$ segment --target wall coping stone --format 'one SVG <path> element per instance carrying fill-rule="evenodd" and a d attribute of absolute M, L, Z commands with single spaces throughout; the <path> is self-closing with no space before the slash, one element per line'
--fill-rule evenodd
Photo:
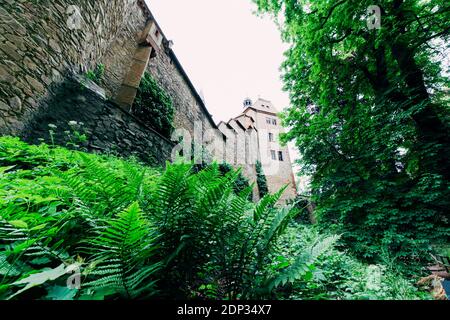
<path fill-rule="evenodd" d="M 119 109 L 123 113 L 130 117 L 145 128 L 155 134 L 170 145 L 175 146 L 175 142 L 167 138 L 145 123 L 133 114 L 127 110 L 123 108 L 115 102 L 106 98 L 105 90 L 89 79 L 86 79 L 83 75 L 71 73 L 68 77 L 69 78 L 83 86 L 85 90 L 89 90 L 95 95 L 104 100 L 105 100 L 107 106 L 112 108 Z"/>

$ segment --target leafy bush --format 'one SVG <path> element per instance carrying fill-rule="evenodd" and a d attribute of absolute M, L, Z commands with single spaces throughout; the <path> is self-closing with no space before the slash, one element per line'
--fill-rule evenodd
<path fill-rule="evenodd" d="M 299 210 L 299 214 L 296 219 L 296 221 L 301 223 L 304 224 L 309 224 L 313 223 L 312 216 L 312 215 L 309 211 L 308 207 L 312 207 L 311 203 L 310 202 L 306 197 L 301 195 L 297 195 L 295 199 L 291 200 L 291 201 L 295 207 Z"/>
<path fill-rule="evenodd" d="M 257 161 L 256 164 L 256 169 L 257 183 L 260 197 L 262 198 L 263 197 L 267 194 L 269 193 L 268 187 L 267 186 L 267 182 L 266 178 L 262 169 L 262 166 L 260 161 Z"/>
<path fill-rule="evenodd" d="M 290 286 L 284 287 L 274 293 L 274 297 L 281 299 L 336 299 L 340 300 L 357 299 L 388 300 L 401 300 L 432 299 L 428 292 L 420 292 L 414 285 L 417 279 L 413 278 L 408 279 L 401 275 L 391 262 L 384 265 L 366 265 L 353 258 L 348 252 L 339 250 L 335 247 L 328 247 L 325 251 L 317 260 L 313 268 L 309 271 L 308 276 L 295 282 Z M 269 268 L 276 268 L 290 262 L 291 257 L 310 248 L 312 244 L 323 242 L 324 235 L 320 234 L 316 228 L 295 223 L 291 223 L 280 240 L 280 248 L 276 255 L 275 263 Z"/>
<path fill-rule="evenodd" d="M 132 109 L 132 113 L 149 126 L 164 136 L 169 137 L 173 131 L 173 122 L 174 112 L 173 103 L 170 97 L 158 84 L 147 71 L 142 78 Z"/>
<path fill-rule="evenodd" d="M 284 125 L 290 129 L 281 140 L 295 142 L 301 157 L 302 174 L 311 177 L 311 199 L 317 206 L 316 215 L 318 223 L 325 230 L 332 228 L 339 233 L 349 249 L 361 259 L 374 265 L 384 260 L 380 253 L 386 251 L 408 270 L 426 265 L 432 243 L 449 243 L 450 223 L 448 212 L 450 205 L 450 168 L 449 164 L 450 144 L 448 89 L 449 79 L 446 65 L 436 57 L 438 51 L 445 56 L 449 35 L 448 29 L 443 21 L 448 21 L 448 1 L 439 0 L 377 1 L 382 17 L 381 29 L 367 29 L 367 9 L 374 3 L 368 0 L 354 1 L 319 1 L 254 0 L 261 12 L 270 14 L 278 20 L 283 38 L 292 44 L 286 53 L 282 68 L 285 88 L 291 95 L 290 106 L 282 115 Z M 434 47 L 433 42 L 443 43 Z"/>
<path fill-rule="evenodd" d="M 239 171 L 237 175 L 233 185 L 233 189 L 236 195 L 238 195 L 243 191 L 250 187 L 250 183 L 248 179 L 243 175 L 241 171 Z M 232 166 L 228 163 L 224 162 L 219 165 L 219 170 L 221 174 L 221 175 L 225 175 L 230 172 L 234 170 Z M 196 173 L 208 167 L 209 166 L 205 163 L 201 163 L 203 164 L 198 164 L 194 165 L 193 170 Z M 252 194 L 253 193 L 249 194 L 248 200 L 252 201 Z"/>
<path fill-rule="evenodd" d="M 191 164 L 168 164 L 164 171 L 147 168 L 132 160 L 125 160 L 50 147 L 46 145 L 30 146 L 15 138 L 2 137 L 0 144 L 0 298 L 7 299 L 29 298 L 36 299 L 100 299 L 166 297 L 243 298 L 269 297 L 274 289 L 284 286 L 305 276 L 323 251 L 321 247 L 330 246 L 332 238 L 323 239 L 323 243 L 316 244 L 276 271 L 267 268 L 278 245 L 278 241 L 297 212 L 291 207 L 279 208 L 275 205 L 283 190 L 273 195 L 266 195 L 257 205 L 247 200 L 252 187 L 245 188 L 237 196 L 233 187 L 239 172 L 232 170 L 223 175 L 216 163 L 196 173 Z"/>

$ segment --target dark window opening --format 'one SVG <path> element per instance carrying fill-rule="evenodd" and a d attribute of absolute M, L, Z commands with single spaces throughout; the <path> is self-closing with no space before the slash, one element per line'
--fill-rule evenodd
<path fill-rule="evenodd" d="M 280 150 L 278 153 L 278 157 L 279 161 L 284 161 L 283 158 L 283 154 Z"/>

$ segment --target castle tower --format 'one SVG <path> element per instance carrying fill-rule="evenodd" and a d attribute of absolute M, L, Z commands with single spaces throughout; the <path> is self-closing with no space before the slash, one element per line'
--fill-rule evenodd
<path fill-rule="evenodd" d="M 285 185 L 289 185 L 281 199 L 280 203 L 285 203 L 285 200 L 294 199 L 297 193 L 290 155 L 287 146 L 282 146 L 279 141 L 279 136 L 284 130 L 277 115 L 278 112 L 270 101 L 259 98 L 254 104 L 251 99 L 247 98 L 243 101 L 244 109 L 242 114 L 232 119 L 226 123 L 222 121 L 218 126 L 227 138 L 228 143 L 226 148 L 227 158 L 230 163 L 236 167 L 241 167 L 245 176 L 252 182 L 256 182 L 256 171 L 255 167 L 256 161 L 261 161 L 263 173 L 266 176 L 268 188 L 270 193 L 276 192 Z M 256 191 L 253 197 L 256 201 L 259 197 Z"/>

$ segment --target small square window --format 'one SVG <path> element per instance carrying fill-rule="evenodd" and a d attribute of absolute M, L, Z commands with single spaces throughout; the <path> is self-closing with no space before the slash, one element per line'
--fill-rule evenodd
<path fill-rule="evenodd" d="M 271 150 L 271 154 L 272 160 L 276 160 L 276 154 L 275 150 Z"/>
<path fill-rule="evenodd" d="M 282 151 L 279 151 L 278 154 L 278 160 L 281 161 L 285 161 L 283 159 L 283 155 Z"/>

